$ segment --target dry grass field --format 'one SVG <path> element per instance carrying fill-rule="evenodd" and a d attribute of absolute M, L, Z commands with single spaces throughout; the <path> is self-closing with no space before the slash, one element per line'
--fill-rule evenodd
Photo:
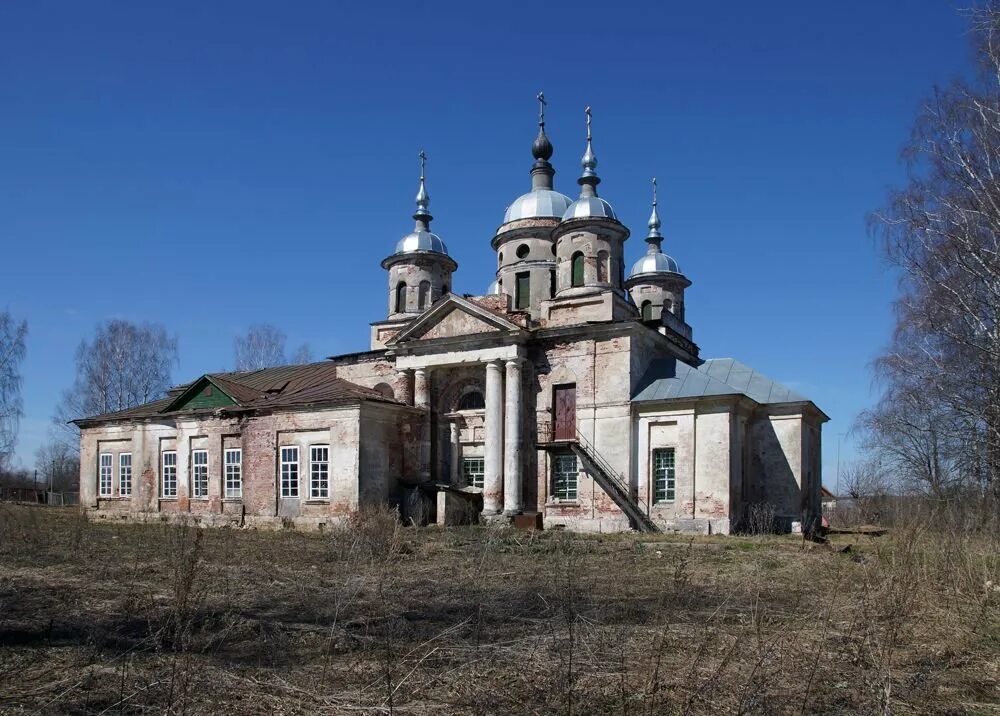
<path fill-rule="evenodd" d="M 0 505 L 0 713 L 339 714 L 541 714 L 1000 713 L 1000 538 L 912 527 L 878 538 L 843 535 L 829 548 L 790 537 L 583 536 L 557 532 L 531 533 L 491 528 L 421 529 L 399 527 L 383 513 L 368 514 L 332 534 L 208 530 L 160 525 L 90 525 L 71 510 Z"/>

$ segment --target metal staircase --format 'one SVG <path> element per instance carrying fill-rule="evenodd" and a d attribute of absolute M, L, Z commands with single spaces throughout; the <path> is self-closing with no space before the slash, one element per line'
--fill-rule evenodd
<path fill-rule="evenodd" d="M 581 461 L 585 469 L 626 515 L 633 529 L 644 532 L 659 532 L 659 529 L 649 516 L 648 506 L 639 498 L 632 496 L 627 480 L 607 463 L 589 441 L 577 429 L 575 441 L 564 441 Z"/>

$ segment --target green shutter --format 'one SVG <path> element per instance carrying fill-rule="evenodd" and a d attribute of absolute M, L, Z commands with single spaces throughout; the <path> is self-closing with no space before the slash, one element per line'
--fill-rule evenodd
<path fill-rule="evenodd" d="M 572 286 L 576 287 L 584 285 L 584 258 L 582 254 L 578 253 L 573 256 L 572 261 Z"/>
<path fill-rule="evenodd" d="M 519 311 L 530 307 L 530 274 L 526 273 L 520 273 L 516 275 L 516 307 Z"/>

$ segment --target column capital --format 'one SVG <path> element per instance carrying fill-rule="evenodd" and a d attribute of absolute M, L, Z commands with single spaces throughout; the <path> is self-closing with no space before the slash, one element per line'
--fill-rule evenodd
<path fill-rule="evenodd" d="M 505 362 L 501 359 L 494 359 L 486 363 L 487 370 L 493 369 L 494 370 L 502 370 Z"/>

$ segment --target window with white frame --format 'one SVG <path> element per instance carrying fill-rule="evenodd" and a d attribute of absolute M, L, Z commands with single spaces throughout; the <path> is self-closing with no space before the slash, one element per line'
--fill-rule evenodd
<path fill-rule="evenodd" d="M 122 497 L 130 497 L 132 489 L 132 457 L 131 453 L 121 453 L 119 456 L 119 495 Z"/>
<path fill-rule="evenodd" d="M 161 459 L 161 496 L 165 498 L 173 498 L 177 497 L 177 458 L 176 451 L 163 451 Z"/>
<path fill-rule="evenodd" d="M 673 501 L 675 497 L 675 448 L 663 448 L 653 450 L 652 460 L 654 493 L 653 498 L 654 503 Z"/>
<path fill-rule="evenodd" d="M 225 471 L 225 496 L 227 499 L 242 498 L 242 451 L 238 448 L 225 449 L 224 455 Z"/>
<path fill-rule="evenodd" d="M 101 453 L 99 457 L 99 497 L 110 497 L 112 494 L 112 483 L 113 457 L 111 453 Z"/>
<path fill-rule="evenodd" d="M 281 488 L 280 493 L 282 498 L 299 498 L 299 450 L 297 446 L 286 446 L 280 448 L 280 474 Z"/>
<path fill-rule="evenodd" d="M 553 463 L 553 497 L 558 500 L 577 500 L 578 476 L 577 460 L 574 454 L 555 455 Z"/>
<path fill-rule="evenodd" d="M 484 457 L 464 457 L 462 466 L 464 483 L 469 486 L 480 488 L 484 487 Z"/>
<path fill-rule="evenodd" d="M 329 499 L 329 445 L 312 445 L 310 449 L 310 499 Z"/>
<path fill-rule="evenodd" d="M 199 449 L 192 452 L 192 496 L 196 498 L 204 498 L 208 497 L 208 450 Z"/>

